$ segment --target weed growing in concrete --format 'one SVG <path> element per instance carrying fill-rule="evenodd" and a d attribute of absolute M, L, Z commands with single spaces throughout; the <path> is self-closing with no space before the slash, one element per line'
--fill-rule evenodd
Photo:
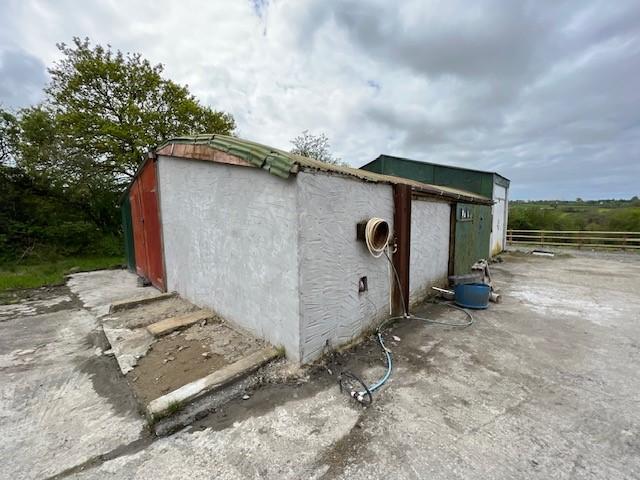
<path fill-rule="evenodd" d="M 184 406 L 182 402 L 178 401 L 174 401 L 169 404 L 166 411 L 166 416 L 169 416 L 174 414 L 178 412 L 183 409 Z"/>
<path fill-rule="evenodd" d="M 185 406 L 183 402 L 178 401 L 174 401 L 169 404 L 166 410 L 162 412 L 158 413 L 154 413 L 147 415 L 147 419 L 150 427 L 152 427 L 159 421 L 181 411 Z"/>

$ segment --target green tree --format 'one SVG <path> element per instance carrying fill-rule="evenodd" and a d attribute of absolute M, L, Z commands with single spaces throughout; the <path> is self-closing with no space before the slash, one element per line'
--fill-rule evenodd
<path fill-rule="evenodd" d="M 61 185 L 69 172 L 64 164 L 68 160 L 62 152 L 61 137 L 58 133 L 55 118 L 51 112 L 42 106 L 37 106 L 24 109 L 20 111 L 17 118 L 13 149 L 17 166 L 31 177 L 46 180 L 53 187 Z"/>
<path fill-rule="evenodd" d="M 291 153 L 311 158 L 327 163 L 337 165 L 347 165 L 339 158 L 333 156 L 330 150 L 329 138 L 323 133 L 316 135 L 311 134 L 308 130 L 304 130 L 301 134 L 297 136 L 290 142 L 293 146 Z"/>
<path fill-rule="evenodd" d="M 62 255 L 117 254 L 123 248 L 117 239 L 120 234 L 119 197 L 147 151 L 170 137 L 193 133 L 233 133 L 235 124 L 232 116 L 200 104 L 188 89 L 162 77 L 162 65 L 152 65 L 138 54 L 127 54 L 74 38 L 72 46 L 58 45 L 64 57 L 50 69 L 51 78 L 43 104 L 23 109 L 15 115 L 0 109 L 0 205 L 0 261 L 16 261 L 32 257 L 48 258 Z"/>
<path fill-rule="evenodd" d="M 640 208 L 636 207 L 630 207 L 626 208 L 622 208 L 612 213 L 608 221 L 608 229 L 615 231 L 633 231 L 640 232 Z"/>
<path fill-rule="evenodd" d="M 51 82 L 46 91 L 51 108 L 56 120 L 56 128 L 70 146 L 93 159 L 93 166 L 97 171 L 115 175 L 123 180 L 132 176 L 146 151 L 173 136 L 195 133 L 213 133 L 232 134 L 236 124 L 230 114 L 216 111 L 200 103 L 186 88 L 162 77 L 163 65 L 153 65 L 139 54 L 112 52 L 111 47 L 91 46 L 89 39 L 74 38 L 71 46 L 58 44 L 64 58 L 50 67 Z"/>
<path fill-rule="evenodd" d="M 89 222 L 102 231 L 114 234 L 118 233 L 119 225 L 117 206 L 116 202 L 121 190 L 117 175 L 107 169 L 100 172 L 92 158 L 73 145 L 60 131 L 56 117 L 51 110 L 42 106 L 37 106 L 21 110 L 17 118 L 15 139 L 15 143 L 12 147 L 15 155 L 15 165 L 32 183 L 21 181 L 16 183 L 22 187 L 37 188 L 39 198 L 51 200 L 52 204 L 56 204 L 58 198 L 63 198 L 67 207 L 71 207 L 79 213 L 83 222 Z M 43 225 L 43 220 L 51 218 L 49 213 L 43 216 L 39 214 L 45 210 L 43 201 L 34 203 L 31 219 L 24 217 L 21 221 Z M 15 175 L 4 179 L 21 178 Z"/>
<path fill-rule="evenodd" d="M 14 160 L 15 154 L 15 147 L 17 143 L 18 122 L 15 116 L 9 112 L 1 108 L 0 109 L 0 165 L 8 164 Z"/>

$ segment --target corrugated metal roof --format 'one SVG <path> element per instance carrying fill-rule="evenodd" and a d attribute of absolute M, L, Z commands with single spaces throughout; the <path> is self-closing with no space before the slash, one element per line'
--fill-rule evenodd
<path fill-rule="evenodd" d="M 279 177 L 287 178 L 293 173 L 303 170 L 313 170 L 350 176 L 369 182 L 410 185 L 414 191 L 432 196 L 440 196 L 455 200 L 461 200 L 473 203 L 492 204 L 492 200 L 471 192 L 448 187 L 427 184 L 405 178 L 375 173 L 350 167 L 330 164 L 306 157 L 297 155 L 264 145 L 230 136 L 215 134 L 178 137 L 170 139 L 156 149 L 159 150 L 171 144 L 182 144 L 205 145 L 241 158 L 257 167 L 262 168 Z"/>
<path fill-rule="evenodd" d="M 169 140 L 157 148 L 157 151 L 164 147 L 171 144 L 183 144 L 206 145 L 221 151 L 225 152 L 243 159 L 259 168 L 263 168 L 273 174 L 284 178 L 288 177 L 295 163 L 292 157 L 289 153 L 263 145 L 234 137 L 218 134 L 204 134 L 202 135 L 176 137 Z"/>

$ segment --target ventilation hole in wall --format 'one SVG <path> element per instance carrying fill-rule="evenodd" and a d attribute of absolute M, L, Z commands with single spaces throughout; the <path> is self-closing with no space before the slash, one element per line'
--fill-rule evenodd
<path fill-rule="evenodd" d="M 368 290 L 367 278 L 368 277 L 364 276 L 359 279 L 359 283 L 358 292 L 361 293 L 362 293 Z"/>

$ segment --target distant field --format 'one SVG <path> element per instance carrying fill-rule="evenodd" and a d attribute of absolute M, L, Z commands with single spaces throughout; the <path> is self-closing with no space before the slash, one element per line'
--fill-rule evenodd
<path fill-rule="evenodd" d="M 581 230 L 604 231 L 626 231 L 633 232 L 640 231 L 640 200 L 635 197 L 630 200 L 570 201 L 511 201 L 509 208 L 509 229 L 537 230 Z"/>

